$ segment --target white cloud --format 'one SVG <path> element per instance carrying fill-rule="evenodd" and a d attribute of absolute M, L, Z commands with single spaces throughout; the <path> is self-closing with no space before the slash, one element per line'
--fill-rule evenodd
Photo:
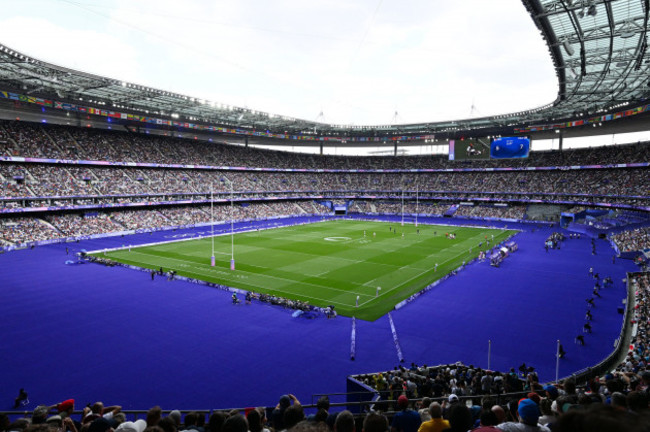
<path fill-rule="evenodd" d="M 135 48 L 114 36 L 91 30 L 67 28 L 48 21 L 42 18 L 18 17 L 12 17 L 0 21 L 0 39 L 2 43 L 23 53 L 58 65 L 119 79 L 136 76 L 140 66 L 137 60 L 138 54 Z M 115 62 L 115 58 L 120 58 L 119 62 Z"/>
<path fill-rule="evenodd" d="M 518 0 L 466 0 L 459 2 L 408 0 L 397 2 L 370 0 L 279 0 L 271 2 L 258 0 L 183 0 L 100 1 L 96 0 L 23 0 L 20 7 L 10 4 L 0 22 L 0 40 L 7 45 L 53 63 L 238 106 L 312 120 L 323 110 L 326 121 L 339 124 L 383 124 L 392 122 L 397 109 L 399 122 L 422 122 L 468 117 L 473 103 L 483 116 L 535 107 L 553 101 L 558 87 L 548 52 L 534 24 Z"/>

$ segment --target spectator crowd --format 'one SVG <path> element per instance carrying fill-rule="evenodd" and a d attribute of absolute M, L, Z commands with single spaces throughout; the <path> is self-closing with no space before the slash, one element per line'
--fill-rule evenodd
<path fill-rule="evenodd" d="M 75 400 L 70 399 L 51 405 L 40 405 L 28 416 L 13 419 L 0 413 L 0 432 L 176 432 L 180 431 L 213 432 L 425 432 L 510 431 L 565 432 L 646 432 L 650 416 L 648 405 L 650 373 L 641 368 L 637 371 L 625 372 L 625 380 L 615 372 L 580 386 L 571 378 L 556 384 L 540 384 L 534 371 L 522 365 L 518 374 L 513 368 L 507 373 L 494 372 L 458 363 L 433 367 L 411 365 L 409 369 L 402 367 L 381 373 L 356 376 L 358 380 L 377 389 L 381 396 L 380 401 L 370 402 L 357 414 L 332 407 L 327 396 L 322 396 L 314 406 L 304 407 L 293 394 L 282 395 L 276 406 L 215 411 L 164 411 L 158 406 L 151 407 L 140 419 L 125 415 L 120 405 L 106 406 L 100 402 L 88 405 L 80 412 L 75 410 Z M 16 400 L 16 409 L 28 396 L 22 389 Z"/>
<path fill-rule="evenodd" d="M 170 134 L 166 136 L 157 136 L 117 130 L 101 130 L 45 124 L 0 120 L 0 155 L 62 159 L 122 162 L 142 162 L 145 154 L 147 162 L 166 164 L 261 167 L 267 168 L 346 169 L 410 169 L 414 167 L 429 169 L 440 169 L 449 168 L 448 155 L 434 155 L 387 157 L 380 156 L 360 157 L 315 155 L 266 150 L 174 137 Z M 650 147 L 645 142 L 630 145 L 548 152 L 532 152 L 528 158 L 507 160 L 490 160 L 472 161 L 470 166 L 488 168 L 501 167 L 594 165 L 607 165 L 624 163 L 645 162 L 650 161 Z M 454 166 L 465 166 L 460 162 L 455 162 Z"/>
<path fill-rule="evenodd" d="M 212 221 L 219 223 L 235 220 L 266 219 L 274 217 L 319 214 L 329 213 L 328 207 L 310 201 L 296 202 L 272 201 L 274 202 L 254 202 L 246 205 L 223 203 L 217 205 L 211 210 L 209 205 L 204 204 L 199 207 L 187 206 L 141 210 L 123 210 L 125 211 L 75 213 L 47 216 L 43 218 L 29 217 L 19 217 L 0 220 L 0 246 L 25 245 L 40 241 L 65 238 L 77 238 L 100 234 L 133 230 L 158 230 L 166 227 L 187 226 L 208 224 Z"/>
<path fill-rule="evenodd" d="M 252 201 L 230 205 L 227 198 L 232 190 L 242 197 L 267 197 L 282 193 L 369 192 L 390 194 L 392 199 L 380 201 L 356 200 L 350 210 L 360 212 L 442 214 L 449 206 L 434 202 L 415 204 L 413 191 L 418 190 L 422 195 L 451 194 L 461 200 L 474 196 L 493 196 L 503 200 L 527 198 L 592 199 L 592 194 L 607 202 L 649 205 L 647 168 L 626 169 L 408 173 L 404 172 L 301 172 L 239 171 L 208 169 L 85 166 L 5 162 L 0 164 L 0 208 L 82 204 L 159 202 L 175 195 L 184 200 L 197 195 L 203 200 L 215 191 L 223 201 L 211 208 L 209 204 L 161 206 L 145 210 L 100 210 L 33 217 L 0 217 L 0 244 L 19 245 L 47 239 L 70 238 L 128 230 L 154 229 L 223 221 L 325 213 L 330 210 L 310 200 Z M 363 414 L 355 416 L 348 411 L 330 412 L 329 401 L 321 400 L 311 416 L 293 395 L 282 396 L 274 410 L 252 408 L 241 411 L 205 413 L 172 411 L 165 417 L 159 407 L 151 408 L 144 419 L 128 419 L 117 405 L 107 407 L 99 402 L 75 412 L 73 400 L 36 408 L 30 417 L 12 420 L 0 414 L 0 431 L 33 432 L 176 432 L 182 430 L 201 432 L 356 432 L 416 432 L 486 430 L 577 431 L 644 430 L 650 419 L 648 411 L 650 344 L 647 331 L 650 326 L 650 278 L 646 272 L 629 277 L 635 292 L 633 343 L 625 360 L 612 371 L 579 387 L 571 378 L 554 385 L 541 385 L 533 368 L 522 365 L 507 372 L 486 370 L 461 363 L 433 367 L 414 365 L 355 377 L 360 382 L 377 391 L 381 399 Z M 344 157 L 295 154 L 165 137 L 0 120 L 0 155 L 78 160 L 260 168 L 399 170 L 418 168 L 446 169 L 450 164 L 443 156 L 373 157 Z M 643 162 L 650 161 L 650 145 L 636 145 L 532 154 L 528 160 L 473 161 L 471 167 L 559 166 Z M 482 205 L 459 207 L 457 215 L 467 217 L 525 218 L 525 206 L 516 204 L 505 207 Z M 611 237 L 621 251 L 633 251 L 650 247 L 650 230 L 646 227 L 622 232 Z M 410 191 L 404 206 L 399 200 L 399 192 Z M 259 297 L 260 301 L 275 302 L 275 298 Z"/>
<path fill-rule="evenodd" d="M 617 246 L 620 252 L 625 252 L 638 251 L 650 248 L 650 227 L 643 227 L 635 229 L 623 231 L 611 236 L 612 239 Z"/>

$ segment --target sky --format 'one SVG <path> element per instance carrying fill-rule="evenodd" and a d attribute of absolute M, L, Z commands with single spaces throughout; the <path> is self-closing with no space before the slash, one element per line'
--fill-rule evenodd
<path fill-rule="evenodd" d="M 539 107 L 554 101 L 559 88 L 548 49 L 520 0 L 120 0 L 4 0 L 0 26 L 0 43 L 22 53 L 55 64 L 116 79 L 230 105 L 286 116 L 339 125 L 388 125 L 440 121 L 503 114 Z"/>

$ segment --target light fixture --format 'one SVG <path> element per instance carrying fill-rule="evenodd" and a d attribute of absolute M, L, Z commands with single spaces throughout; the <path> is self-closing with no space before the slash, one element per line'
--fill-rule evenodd
<path fill-rule="evenodd" d="M 575 52 L 575 50 L 572 46 L 567 37 L 567 39 L 564 40 L 563 45 L 563 46 L 565 50 L 569 56 L 573 56 Z"/>
<path fill-rule="evenodd" d="M 634 28 L 633 21 L 629 20 L 626 20 L 621 27 L 620 32 L 620 37 L 625 39 L 633 37 L 637 34 Z"/>
<path fill-rule="evenodd" d="M 593 4 L 591 4 L 588 9 L 587 14 L 587 15 L 592 16 L 596 16 L 597 14 L 597 9 L 595 5 Z"/>

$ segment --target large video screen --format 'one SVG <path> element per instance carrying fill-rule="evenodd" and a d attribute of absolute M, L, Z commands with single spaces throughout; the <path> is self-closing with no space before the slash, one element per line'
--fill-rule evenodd
<path fill-rule="evenodd" d="M 521 158 L 526 158 L 529 154 L 530 140 L 526 137 L 502 137 L 494 140 L 491 144 L 490 153 L 490 157 L 494 159 Z"/>
<path fill-rule="evenodd" d="M 467 139 L 450 141 L 450 160 L 457 160 L 461 161 L 468 160 L 485 160 L 490 159 L 490 143 L 488 138 L 481 138 L 477 139 L 475 138 Z"/>

